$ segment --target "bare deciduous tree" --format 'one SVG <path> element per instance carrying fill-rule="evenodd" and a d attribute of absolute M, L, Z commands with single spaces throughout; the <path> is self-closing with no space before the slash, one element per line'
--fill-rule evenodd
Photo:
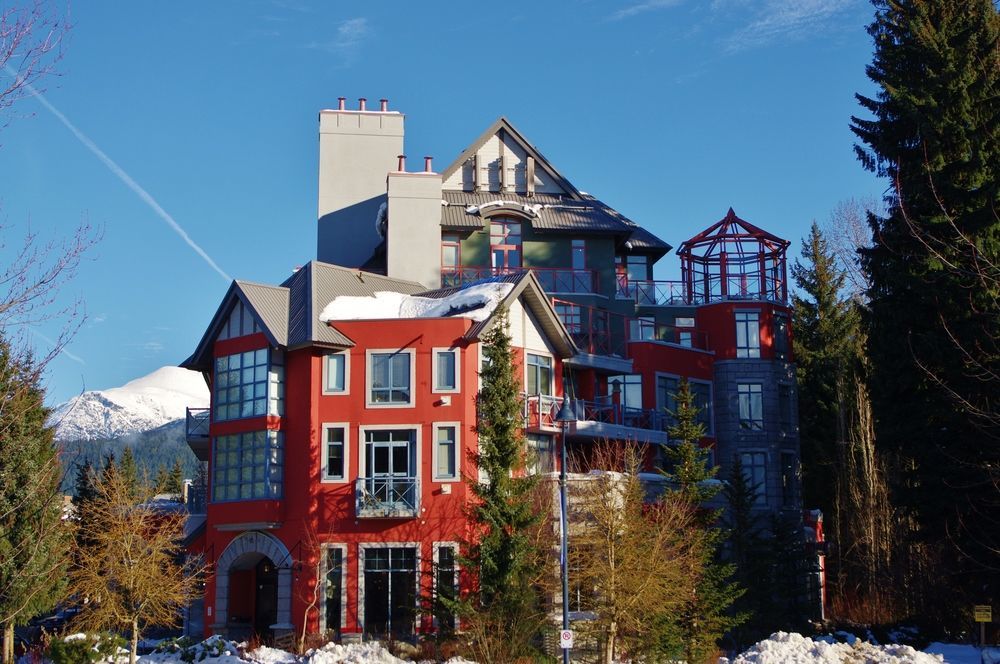
<path fill-rule="evenodd" d="M 101 475 L 95 479 L 96 498 L 90 505 L 87 519 L 78 525 L 85 531 L 87 544 L 80 547 L 75 564 L 70 574 L 70 592 L 81 608 L 75 622 L 80 628 L 89 630 L 116 629 L 128 630 L 131 634 L 130 663 L 135 664 L 138 641 L 143 628 L 150 625 L 173 625 L 179 621 L 182 608 L 195 597 L 198 579 L 202 571 L 196 560 L 186 559 L 182 543 L 186 512 L 165 510 L 147 502 L 153 497 L 153 488 L 143 486 L 137 503 L 129 484 L 113 465 Z"/>
<path fill-rule="evenodd" d="M 7 83 L 0 86 L 0 114 L 5 114 L 21 99 L 46 78 L 56 75 L 55 66 L 62 57 L 62 46 L 69 27 L 68 21 L 53 4 L 42 0 L 34 0 L 23 5 L 11 4 L 0 9 L 0 76 Z"/>
<path fill-rule="evenodd" d="M 703 561 L 700 548 L 705 544 L 695 511 L 697 506 L 670 493 L 656 503 L 647 504 L 645 490 L 638 474 L 642 467 L 642 452 L 636 444 L 623 441 L 605 441 L 596 445 L 591 462 L 594 467 L 608 469 L 573 481 L 571 494 L 574 523 L 570 531 L 572 582 L 588 600 L 582 608 L 592 612 L 594 620 L 581 622 L 580 631 L 596 638 L 602 645 L 602 661 L 608 663 L 623 655 L 641 659 L 651 648 L 651 613 L 668 611 L 694 592 Z"/>
<path fill-rule="evenodd" d="M 859 199 L 851 198 L 839 202 L 833 210 L 827 223 L 823 225 L 823 234 L 839 268 L 845 276 L 847 294 L 858 300 L 865 298 L 870 285 L 869 277 L 862 268 L 859 251 L 871 246 L 871 227 L 867 218 L 870 212 L 881 212 L 884 206 L 871 196 Z"/>

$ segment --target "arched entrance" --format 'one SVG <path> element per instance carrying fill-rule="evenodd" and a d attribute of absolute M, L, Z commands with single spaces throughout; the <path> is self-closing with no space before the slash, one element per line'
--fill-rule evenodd
<path fill-rule="evenodd" d="M 269 534 L 258 532 L 248 532 L 240 535 L 229 544 L 216 563 L 215 622 L 212 626 L 214 633 L 231 638 L 247 638 L 252 632 L 267 638 L 291 631 L 291 556 L 282 542 Z"/>

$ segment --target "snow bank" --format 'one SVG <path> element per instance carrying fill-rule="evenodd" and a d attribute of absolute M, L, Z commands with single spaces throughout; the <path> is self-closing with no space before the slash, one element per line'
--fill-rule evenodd
<path fill-rule="evenodd" d="M 329 303 L 320 314 L 321 321 L 425 318 L 458 316 L 479 322 L 487 319 L 499 303 L 512 291 L 513 285 L 508 283 L 485 283 L 468 287 L 442 298 L 428 298 L 387 291 L 376 292 L 373 296 L 339 296 Z"/>
<path fill-rule="evenodd" d="M 814 640 L 795 633 L 777 632 L 768 639 L 760 642 L 732 660 L 732 664 L 795 664 L 804 663 L 845 664 L 851 662 L 864 662 L 868 664 L 937 664 L 945 661 L 941 655 L 918 652 L 910 646 L 898 645 L 877 646 L 858 640 L 852 645 L 844 643 L 831 643 L 821 640 Z"/>

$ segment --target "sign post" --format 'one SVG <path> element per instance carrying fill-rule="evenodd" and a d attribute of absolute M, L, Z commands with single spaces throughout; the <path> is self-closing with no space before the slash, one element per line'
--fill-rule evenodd
<path fill-rule="evenodd" d="M 974 613 L 975 621 L 980 624 L 980 647 L 985 647 L 985 628 L 986 624 L 992 622 L 992 614 L 991 605 L 974 605 Z"/>

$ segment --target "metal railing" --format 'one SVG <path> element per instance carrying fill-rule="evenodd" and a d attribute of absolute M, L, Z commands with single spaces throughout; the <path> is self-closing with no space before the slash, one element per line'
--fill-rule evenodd
<path fill-rule="evenodd" d="M 509 268 L 494 268 L 486 266 L 455 266 L 453 267 L 443 267 L 441 271 L 441 287 L 456 287 L 466 283 L 494 276 L 529 271 L 535 275 L 544 290 L 548 293 L 598 294 L 597 276 L 596 271 L 587 269 L 535 267 Z"/>
<path fill-rule="evenodd" d="M 627 357 L 627 342 L 629 338 L 630 321 L 628 317 L 595 307 L 567 301 L 556 298 L 551 298 L 554 309 L 576 345 L 583 352 L 596 355 Z"/>
<path fill-rule="evenodd" d="M 786 302 L 779 280 L 765 278 L 765 288 L 761 289 L 761 278 L 759 274 L 749 273 L 745 274 L 726 275 L 724 292 L 720 275 L 700 275 L 692 281 L 690 286 L 682 280 L 642 280 L 630 279 L 627 274 L 617 274 L 616 279 L 616 298 L 633 300 L 641 306 L 694 305 L 727 300 L 746 300 Z"/>
<path fill-rule="evenodd" d="M 189 408 L 186 409 L 186 435 L 188 438 L 195 437 L 208 437 L 210 429 L 210 408 Z"/>
<path fill-rule="evenodd" d="M 610 397 L 591 401 L 575 399 L 569 402 L 577 421 L 597 422 L 627 427 L 660 431 L 666 430 L 668 423 L 666 413 L 653 410 L 629 407 L 614 403 Z M 527 395 L 523 397 L 525 426 L 530 429 L 559 429 L 555 419 L 563 398 L 549 395 Z"/>
<path fill-rule="evenodd" d="M 411 518 L 418 515 L 420 495 L 419 479 L 414 477 L 363 477 L 356 480 L 356 515 L 360 518 Z"/>

